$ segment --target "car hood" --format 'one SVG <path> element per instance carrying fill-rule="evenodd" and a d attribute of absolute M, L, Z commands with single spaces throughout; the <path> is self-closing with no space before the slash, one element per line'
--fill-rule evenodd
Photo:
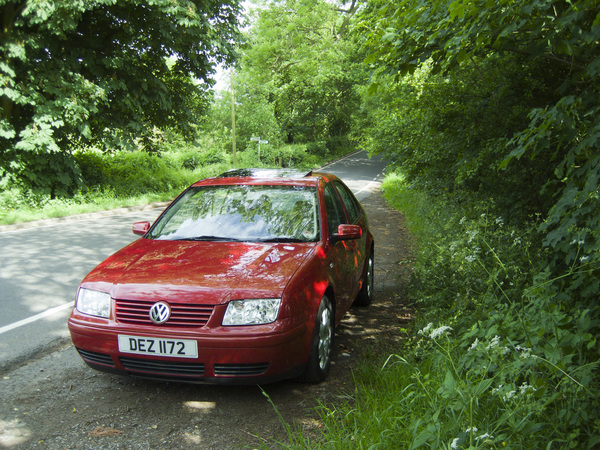
<path fill-rule="evenodd" d="M 190 302 L 212 304 L 222 304 L 232 299 L 251 298 L 267 298 L 280 297 L 285 287 L 302 262 L 315 246 L 315 243 L 274 244 L 217 242 L 198 242 L 139 239 L 105 260 L 84 279 L 82 286 L 108 291 L 114 299 L 147 300 L 153 301 L 175 299 L 179 302 Z"/>

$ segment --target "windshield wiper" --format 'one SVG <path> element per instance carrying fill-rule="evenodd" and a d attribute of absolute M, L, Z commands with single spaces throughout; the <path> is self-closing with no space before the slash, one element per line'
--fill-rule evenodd
<path fill-rule="evenodd" d="M 260 239 L 256 241 L 258 242 L 271 243 L 301 243 L 306 242 L 308 241 L 296 238 L 274 237 L 276 238 L 272 238 Z"/>
<path fill-rule="evenodd" d="M 198 237 L 181 238 L 177 240 L 186 241 L 209 241 L 230 242 L 239 242 L 240 240 L 235 238 L 219 236 L 196 236 Z"/>

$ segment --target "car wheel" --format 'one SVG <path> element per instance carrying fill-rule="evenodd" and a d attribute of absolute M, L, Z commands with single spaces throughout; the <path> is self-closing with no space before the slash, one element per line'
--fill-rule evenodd
<path fill-rule="evenodd" d="M 333 350 L 334 328 L 334 321 L 332 304 L 327 296 L 323 296 L 317 314 L 311 345 L 309 360 L 301 380 L 310 383 L 318 383 L 324 380 L 327 376 L 330 368 Z"/>
<path fill-rule="evenodd" d="M 367 263 L 366 273 L 362 288 L 359 292 L 354 302 L 354 305 L 359 306 L 367 306 L 371 304 L 373 299 L 374 277 L 374 253 L 371 249 Z"/>

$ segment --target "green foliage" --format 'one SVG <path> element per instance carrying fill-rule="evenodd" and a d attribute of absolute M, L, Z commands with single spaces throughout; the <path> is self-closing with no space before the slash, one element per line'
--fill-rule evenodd
<path fill-rule="evenodd" d="M 372 85 L 364 89 L 363 118 L 369 127 L 362 141 L 371 152 L 383 152 L 404 175 L 388 179 L 384 187 L 389 200 L 405 213 L 418 240 L 418 259 L 408 292 L 418 311 L 421 331 L 398 348 L 379 371 L 367 365 L 358 372 L 356 397 L 347 406 L 321 407 L 326 447 L 391 447 L 402 443 L 407 448 L 595 448 L 600 444 L 599 413 L 600 308 L 596 299 L 600 288 L 599 128 L 600 21 L 595 0 L 555 1 L 369 0 L 356 30 L 373 73 Z"/>
<path fill-rule="evenodd" d="M 482 207 L 470 217 L 456 215 L 461 211 L 430 200 L 430 214 L 410 215 L 411 222 L 427 222 L 427 232 L 420 235 L 418 261 L 411 288 L 411 295 L 420 309 L 424 321 L 452 327 L 451 337 L 443 343 L 427 341 L 424 348 L 415 350 L 415 355 L 428 364 L 436 360 L 438 377 L 450 375 L 456 382 L 453 396 L 459 401 L 460 409 L 469 419 L 469 424 L 496 437 L 495 443 L 508 442 L 512 448 L 526 448 L 536 441 L 542 447 L 552 442 L 560 446 L 569 445 L 581 448 L 592 448 L 599 442 L 600 436 L 595 423 L 598 413 L 600 385 L 596 376 L 600 351 L 600 309 L 595 303 L 580 307 L 573 297 L 577 281 L 583 274 L 590 274 L 598 262 L 576 259 L 557 276 L 542 265 L 550 252 L 542 247 L 534 224 L 507 225 L 502 217 L 489 216 Z M 404 204 L 413 196 L 409 191 L 389 185 L 388 194 L 393 203 L 401 197 Z M 479 418 L 474 422 L 469 407 L 475 401 Z M 472 395 L 481 386 L 486 386 L 487 391 Z M 574 247 L 581 249 L 582 243 L 573 243 Z M 424 366 L 420 363 L 417 367 L 422 371 Z"/>
<path fill-rule="evenodd" d="M 539 217 L 536 241 L 542 240 L 549 252 L 535 263 L 541 271 L 546 270 L 573 307 L 581 309 L 596 303 L 600 279 L 597 262 L 600 245 L 600 209 L 598 184 L 600 173 L 600 53 L 597 43 L 600 36 L 600 20 L 595 1 L 585 0 L 568 3 L 546 0 L 528 2 L 440 0 L 431 2 L 412 0 L 393 2 L 373 0 L 363 11 L 359 28 L 367 61 L 374 69 L 374 83 L 366 93 L 367 120 L 373 125 L 365 142 L 372 152 L 383 152 L 393 160 L 414 187 L 431 195 L 442 197 L 456 207 L 461 204 L 474 211 L 484 203 L 489 214 L 502 217 L 509 226 L 521 226 Z M 561 276 L 574 265 L 583 262 L 590 264 L 590 270 L 579 272 L 566 279 Z"/>
<path fill-rule="evenodd" d="M 236 101 L 240 103 L 239 112 L 240 133 L 242 150 L 247 147 L 247 139 L 252 136 L 259 136 L 277 145 L 281 143 L 292 144 L 325 141 L 333 137 L 346 137 L 350 132 L 360 99 L 354 86 L 362 81 L 364 69 L 352 60 L 355 45 L 344 33 L 355 9 L 343 10 L 330 2 L 318 0 L 281 0 L 266 3 L 253 11 L 252 26 L 248 34 L 248 45 L 243 51 L 238 72 L 235 78 Z"/>
<path fill-rule="evenodd" d="M 411 230 L 418 239 L 418 257 L 409 294 L 419 316 L 417 330 L 409 338 L 402 336 L 388 358 L 376 365 L 369 360 L 355 372 L 356 391 L 347 404 L 321 405 L 319 411 L 323 426 L 323 435 L 297 446 L 298 434 L 289 439 L 295 447 L 326 448 L 511 448 L 515 449 L 578 448 L 596 448 L 600 443 L 600 383 L 597 377 L 600 348 L 600 309 L 596 304 L 582 309 L 574 308 L 561 290 L 560 281 L 571 282 L 580 274 L 590 270 L 590 264 L 577 261 L 557 279 L 536 264 L 549 251 L 542 248 L 533 223 L 510 227 L 501 217 L 490 216 L 482 205 L 467 218 L 462 211 L 411 187 L 400 176 L 389 176 L 384 184 L 385 196 L 391 204 L 405 212 Z"/>
<path fill-rule="evenodd" d="M 236 146 L 239 151 L 243 151 L 249 148 L 254 148 L 257 144 L 250 139 L 254 137 L 259 137 L 263 140 L 267 140 L 272 147 L 278 147 L 284 144 L 283 135 L 274 113 L 274 105 L 265 98 L 261 90 L 244 84 L 243 80 L 236 77 L 237 86 L 235 91 L 236 103 Z M 204 133 L 214 134 L 215 130 L 220 130 L 224 147 L 229 150 L 232 146 L 231 135 L 231 93 L 223 92 L 213 103 L 209 116 L 203 128 Z"/>
<path fill-rule="evenodd" d="M 384 152 L 405 175 L 420 188 L 458 202 L 493 200 L 499 214 L 516 221 L 527 219 L 531 214 L 544 213 L 550 208 L 552 199 L 549 192 L 540 189 L 553 175 L 553 167 L 539 162 L 544 154 L 532 161 L 528 159 L 515 160 L 510 170 L 500 171 L 507 153 L 506 145 L 515 133 L 521 130 L 530 109 L 551 95 L 546 88 L 536 83 L 535 76 L 543 67 L 533 67 L 530 74 L 524 73 L 522 62 L 509 58 L 490 58 L 478 66 L 466 66 L 458 68 L 447 76 L 431 74 L 431 64 L 425 64 L 422 68 L 398 82 L 388 77 L 378 93 L 366 98 L 367 120 L 362 142 L 366 148 L 375 153 Z"/>
<path fill-rule="evenodd" d="M 600 35 L 600 21 L 597 15 L 597 3 L 593 0 L 583 0 L 565 3 L 551 0 L 535 0 L 524 2 L 485 0 L 470 1 L 460 0 L 403 0 L 399 1 L 371 0 L 362 15 L 363 19 L 360 30 L 363 34 L 363 40 L 369 49 L 368 63 L 373 63 L 384 72 L 403 75 L 412 71 L 428 60 L 434 61 L 436 71 L 448 71 L 472 58 L 484 58 L 493 53 L 518 53 L 534 58 L 548 59 L 559 65 L 566 65 L 572 75 L 567 82 L 574 81 L 581 76 L 593 78 L 600 68 L 596 43 Z"/>
<path fill-rule="evenodd" d="M 0 6 L 3 23 L 0 46 L 3 57 L 0 69 L 2 80 L 0 123 L 0 179 L 5 184 L 23 185 L 27 188 L 62 194 L 79 188 L 78 171 L 70 154 L 73 148 L 92 144 L 111 151 L 133 146 L 135 139 L 148 149 L 155 129 L 177 128 L 181 133 L 192 133 L 192 125 L 206 106 L 206 91 L 216 63 L 233 61 L 239 2 L 172 0 L 143 1 L 139 0 L 41 1 L 31 2 L 8 0 Z M 40 164 L 45 164 L 49 170 L 39 171 Z"/>
<path fill-rule="evenodd" d="M 105 155 L 94 152 L 82 152 L 76 154 L 77 162 L 81 168 L 87 189 L 110 192 L 117 197 L 123 197 L 148 193 L 172 192 L 182 189 L 203 176 L 201 167 L 211 167 L 210 176 L 225 166 L 223 157 L 214 153 L 203 153 L 191 150 L 169 154 L 161 156 L 148 154 L 144 152 L 122 152 L 112 155 Z"/>
<path fill-rule="evenodd" d="M 89 149 L 75 153 L 73 159 L 78 169 L 82 187 L 66 196 L 51 197 L 41 191 L 14 187 L 0 192 L 0 224 L 7 224 L 129 206 L 142 205 L 157 201 L 171 200 L 183 189 L 197 180 L 216 175 L 232 168 L 232 158 L 221 149 L 220 140 L 213 135 L 203 135 L 194 145 L 186 144 L 180 136 L 169 132 L 160 146 L 161 151 L 153 154 L 141 151 L 133 152 L 122 151 L 111 154 Z M 282 162 L 287 166 L 307 169 L 317 167 L 328 161 L 322 156 L 307 153 L 306 145 L 299 144 L 274 148 L 270 147 L 260 160 L 252 149 L 240 153 L 241 167 L 278 167 Z"/>

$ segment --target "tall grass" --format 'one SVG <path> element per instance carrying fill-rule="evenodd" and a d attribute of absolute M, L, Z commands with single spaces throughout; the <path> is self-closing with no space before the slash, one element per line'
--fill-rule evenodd
<path fill-rule="evenodd" d="M 383 187 L 387 200 L 405 213 L 411 230 L 418 239 L 418 258 L 409 290 L 410 299 L 417 307 L 416 330 L 409 339 L 399 339 L 396 347 L 389 350 L 383 362 L 364 361 L 355 372 L 355 395 L 346 404 L 322 404 L 317 408 L 323 424 L 321 437 L 308 436 L 298 445 L 298 430 L 289 448 L 431 448 L 454 449 L 495 448 L 530 449 L 597 448 L 600 442 L 600 392 L 598 380 L 599 332 L 599 310 L 597 305 L 581 305 L 565 296 L 567 283 L 571 290 L 578 274 L 594 269 L 589 261 L 578 261 L 567 268 L 563 275 L 551 279 L 544 265 L 547 251 L 540 243 L 536 222 L 509 228 L 501 217 L 489 217 L 485 204 L 463 212 L 458 205 L 446 205 L 411 189 L 399 175 L 387 177 Z"/>

